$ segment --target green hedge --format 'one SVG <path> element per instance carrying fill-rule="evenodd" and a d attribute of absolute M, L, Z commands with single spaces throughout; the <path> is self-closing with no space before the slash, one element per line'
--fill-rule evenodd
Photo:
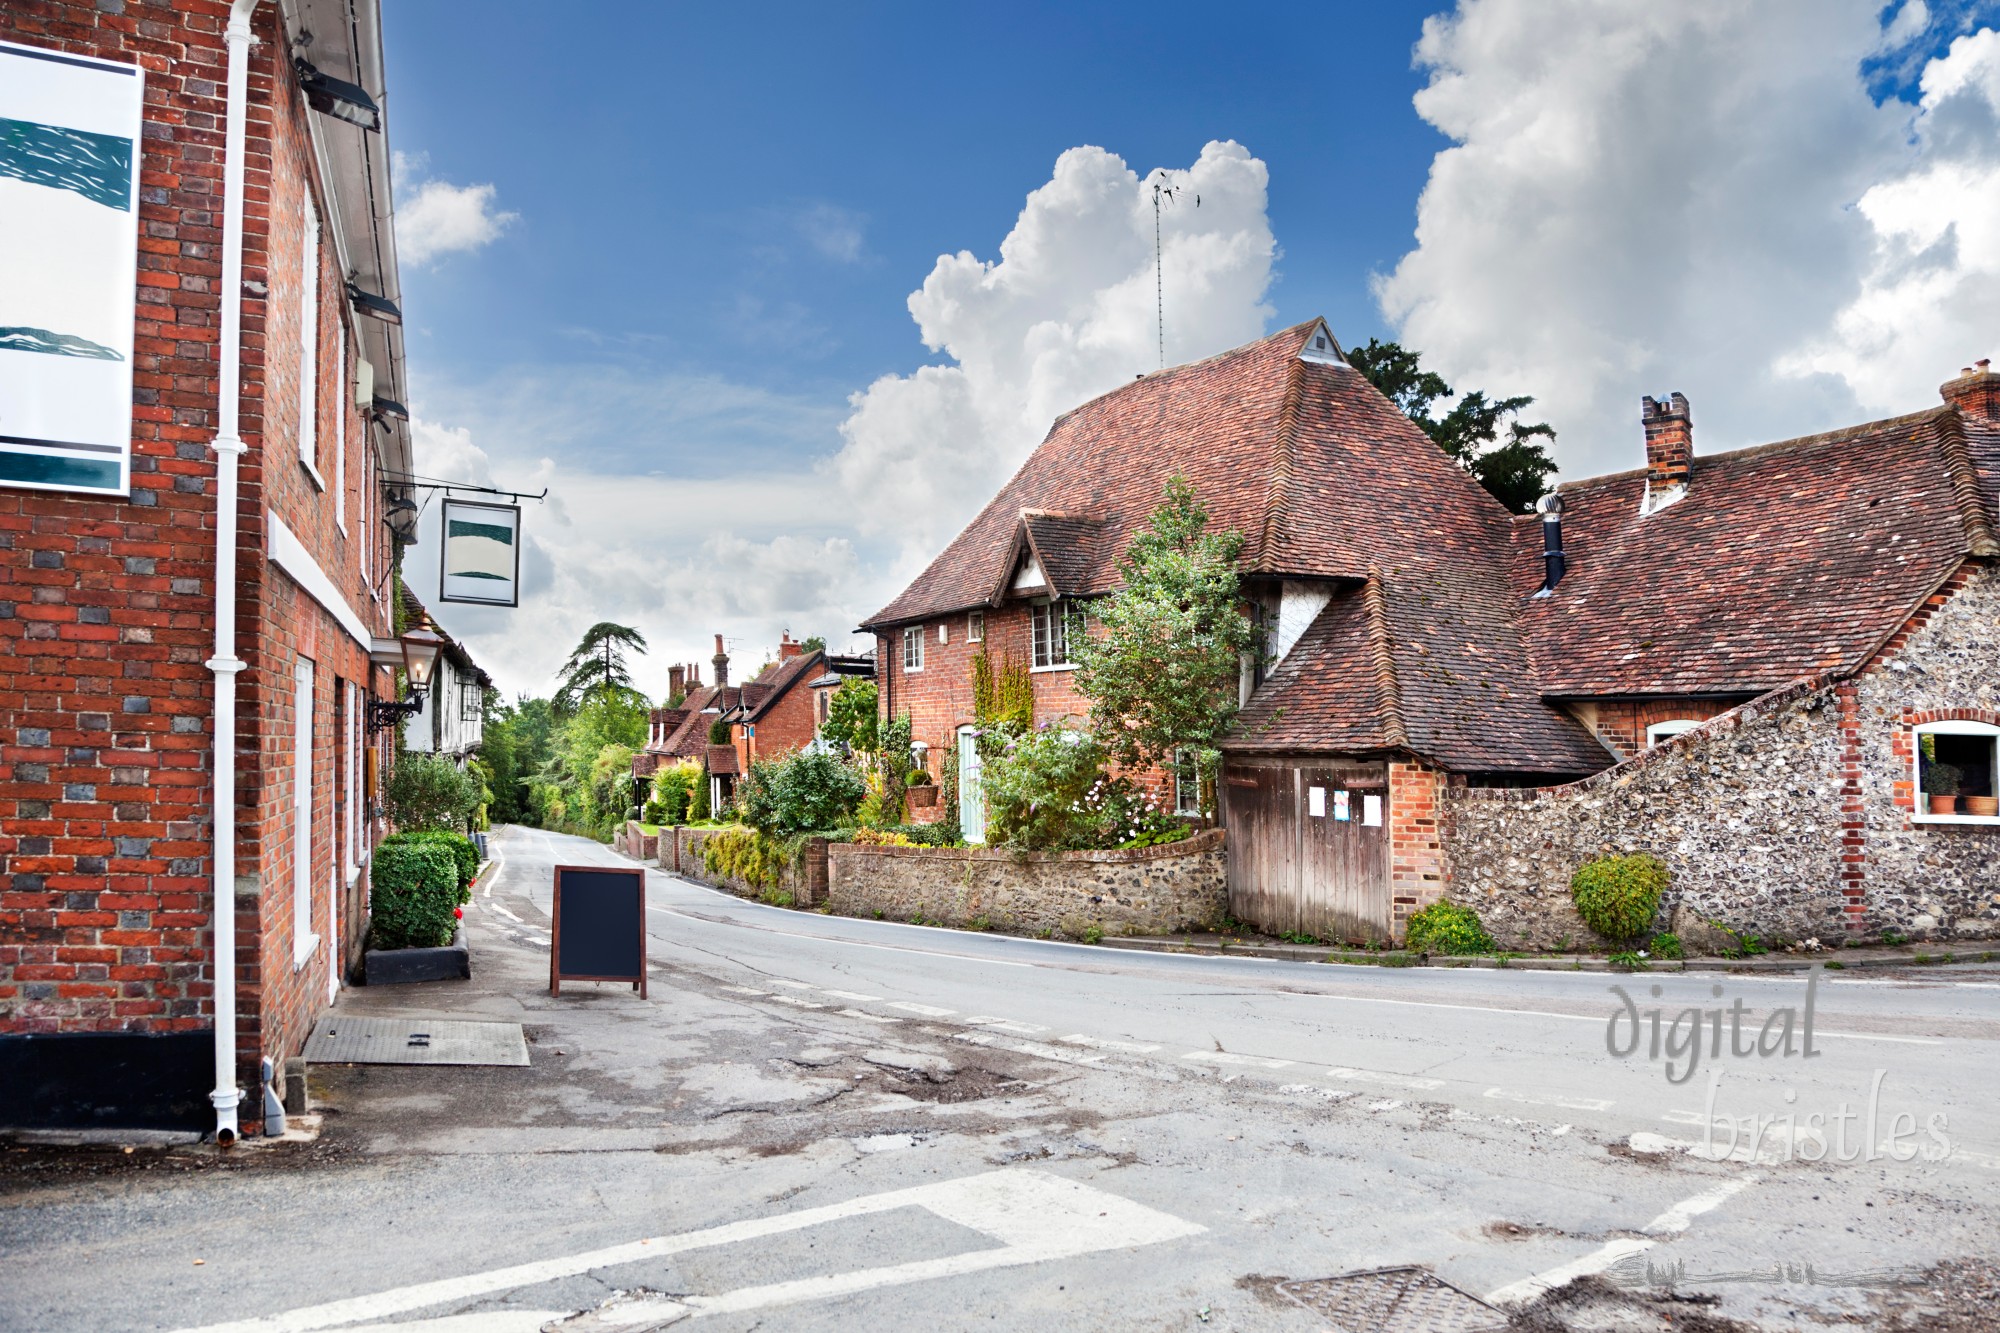
<path fill-rule="evenodd" d="M 1652 924 L 1670 877 L 1666 866 L 1654 856 L 1643 854 L 1602 857 L 1585 863 L 1574 874 L 1571 883 L 1572 896 L 1580 916 L 1593 931 L 1613 942 L 1631 941 L 1643 936 Z"/>
<path fill-rule="evenodd" d="M 381 846 L 422 844 L 443 847 L 453 858 L 457 874 L 460 903 L 469 902 L 471 897 L 471 885 L 477 874 L 479 861 L 476 845 L 464 834 L 440 830 L 399 831 L 384 839 Z"/>
<path fill-rule="evenodd" d="M 376 849 L 372 867 L 370 948 L 441 947 L 450 943 L 456 930 L 456 909 L 460 901 L 459 873 L 452 851 L 436 842 L 411 839 L 399 842 L 388 839 Z"/>
<path fill-rule="evenodd" d="M 1470 955 L 1494 952 L 1494 941 L 1484 929 L 1475 911 L 1460 904 L 1440 900 L 1411 915 L 1407 923 L 1406 946 L 1409 950 L 1446 955 Z"/>

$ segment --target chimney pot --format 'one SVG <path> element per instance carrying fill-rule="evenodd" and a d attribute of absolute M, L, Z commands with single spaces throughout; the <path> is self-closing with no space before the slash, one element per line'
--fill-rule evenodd
<path fill-rule="evenodd" d="M 1645 504 L 1647 512 L 1656 511 L 1684 495 L 1691 482 L 1693 452 L 1691 414 L 1688 401 L 1682 393 L 1674 392 L 1665 401 L 1642 396 L 1642 422 L 1647 460 L 1647 494 Z"/>
<path fill-rule="evenodd" d="M 779 656 L 781 661 L 799 656 L 802 652 L 802 646 L 799 642 L 792 639 L 787 630 L 782 635 L 779 647 Z"/>
<path fill-rule="evenodd" d="M 1990 359 L 1981 359 L 1962 371 L 1961 376 L 1941 385 L 1940 392 L 1944 402 L 1965 416 L 1991 423 L 2000 423 L 2000 375 L 1992 371 Z"/>
<path fill-rule="evenodd" d="M 728 674 L 729 658 L 724 648 L 724 638 L 718 632 L 715 636 L 716 651 L 712 661 L 715 671 L 715 683 L 718 688 L 726 687 L 728 683 Z"/>

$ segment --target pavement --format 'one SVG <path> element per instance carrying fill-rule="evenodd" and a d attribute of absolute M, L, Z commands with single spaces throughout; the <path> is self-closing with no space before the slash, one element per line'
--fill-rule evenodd
<path fill-rule="evenodd" d="M 158 1144 L 0 1150 L 0 1328 L 533 1330 L 561 1328 L 849 1329 L 864 1323 L 948 1328 L 1533 1329 L 1992 1328 L 2000 1244 L 2000 966 L 1784 975 L 1700 971 L 1616 977 L 1556 969 L 1339 968 L 1281 958 L 1138 952 L 831 917 L 764 906 L 649 870 L 649 998 L 617 983 L 547 982 L 552 865 L 633 863 L 591 841 L 506 827 L 467 913 L 474 979 L 343 992 L 337 1014 L 495 1020 L 525 1025 L 528 1067 L 315 1066 L 316 1138 L 233 1150 Z"/>

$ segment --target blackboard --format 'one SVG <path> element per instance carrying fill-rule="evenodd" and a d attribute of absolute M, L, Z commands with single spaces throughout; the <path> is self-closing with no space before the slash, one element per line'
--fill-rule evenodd
<path fill-rule="evenodd" d="M 554 866 L 550 992 L 559 996 L 561 980 L 627 981 L 646 996 L 645 871 L 614 867 Z"/>

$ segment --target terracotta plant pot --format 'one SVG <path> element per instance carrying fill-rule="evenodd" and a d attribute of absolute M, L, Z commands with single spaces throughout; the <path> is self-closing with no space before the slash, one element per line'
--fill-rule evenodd
<path fill-rule="evenodd" d="M 1993 817 L 2000 814 L 2000 797 L 1992 796 L 1965 796 L 1966 814 L 1974 816 Z"/>
<path fill-rule="evenodd" d="M 928 809 L 936 806 L 940 793 L 938 787 L 926 785 L 907 788 L 904 793 L 905 805 L 915 809 Z"/>
<path fill-rule="evenodd" d="M 1929 813 L 1936 815 L 1947 815 L 1955 812 L 1957 796 L 1929 795 L 1928 800 Z"/>

